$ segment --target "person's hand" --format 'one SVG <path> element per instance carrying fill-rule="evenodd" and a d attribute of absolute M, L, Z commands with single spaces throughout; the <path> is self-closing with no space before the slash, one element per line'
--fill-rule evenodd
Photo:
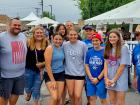
<path fill-rule="evenodd" d="M 51 86 L 49 87 L 53 90 L 56 90 L 57 88 L 57 86 L 56 81 L 51 81 Z"/>
<path fill-rule="evenodd" d="M 106 86 L 109 87 L 110 87 L 112 83 L 111 80 L 110 80 L 107 78 L 106 77 L 105 82 Z"/>
<path fill-rule="evenodd" d="M 134 78 L 132 84 L 133 87 L 136 91 L 137 89 L 137 78 Z"/>
<path fill-rule="evenodd" d="M 93 84 L 95 85 L 99 82 L 97 78 L 92 78 L 90 79 Z"/>
<path fill-rule="evenodd" d="M 111 88 L 112 87 L 115 86 L 115 80 L 110 80 L 111 85 L 110 83 Z"/>
<path fill-rule="evenodd" d="M 37 68 L 39 68 L 41 70 L 43 66 L 43 63 L 39 62 L 37 63 L 36 64 Z"/>
<path fill-rule="evenodd" d="M 93 79 L 95 85 L 100 81 L 96 78 Z"/>

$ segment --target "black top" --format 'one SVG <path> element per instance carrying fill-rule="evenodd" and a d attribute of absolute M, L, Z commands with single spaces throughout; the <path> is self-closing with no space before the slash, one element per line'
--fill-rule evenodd
<path fill-rule="evenodd" d="M 36 55 L 35 50 L 30 50 L 32 49 L 28 48 L 26 58 L 26 68 L 29 69 L 33 70 L 34 71 L 39 72 L 40 71 L 36 66 L 37 61 L 36 60 Z M 46 50 L 36 50 L 37 54 L 37 58 L 38 62 L 44 62 L 45 61 L 44 56 L 44 51 Z"/>

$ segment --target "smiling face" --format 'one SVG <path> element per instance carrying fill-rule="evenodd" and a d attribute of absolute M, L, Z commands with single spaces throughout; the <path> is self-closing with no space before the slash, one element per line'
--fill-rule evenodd
<path fill-rule="evenodd" d="M 69 32 L 70 31 L 74 29 L 74 26 L 72 22 L 71 21 L 67 21 L 66 24 L 66 28 Z"/>
<path fill-rule="evenodd" d="M 119 38 L 117 34 L 115 33 L 110 33 L 109 38 L 109 42 L 113 45 L 115 45 L 113 46 L 117 45 L 117 43 L 119 40 Z"/>
<path fill-rule="evenodd" d="M 58 34 L 56 35 L 54 35 L 53 38 L 53 42 L 56 47 L 60 47 L 62 45 L 63 41 L 62 36 Z"/>
<path fill-rule="evenodd" d="M 68 36 L 69 40 L 71 43 L 75 43 L 77 41 L 78 37 L 78 35 L 76 31 L 72 30 L 73 31 L 70 31 Z"/>
<path fill-rule="evenodd" d="M 63 35 L 65 35 L 66 30 L 65 30 L 64 26 L 60 26 L 58 32 L 59 32 Z"/>
<path fill-rule="evenodd" d="M 97 38 L 93 38 L 92 41 L 93 46 L 95 49 L 99 49 L 100 47 L 101 41 Z"/>
<path fill-rule="evenodd" d="M 11 21 L 9 25 L 9 30 L 11 34 L 16 36 L 17 35 L 20 33 L 21 29 L 21 22 L 19 20 L 15 19 L 11 20 Z"/>
<path fill-rule="evenodd" d="M 88 38 L 92 35 L 93 31 L 90 29 L 86 29 L 85 32 L 87 38 Z"/>
<path fill-rule="evenodd" d="M 40 41 L 43 40 L 44 36 L 44 31 L 41 29 L 39 28 L 35 30 L 34 33 L 34 37 L 36 41 Z"/>

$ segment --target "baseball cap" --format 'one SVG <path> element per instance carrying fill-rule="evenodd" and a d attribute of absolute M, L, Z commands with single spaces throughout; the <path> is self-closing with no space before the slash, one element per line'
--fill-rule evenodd
<path fill-rule="evenodd" d="M 103 41 L 101 35 L 97 33 L 93 33 L 92 35 L 92 39 L 95 38 L 99 39 L 101 42 Z"/>
<path fill-rule="evenodd" d="M 82 28 L 85 30 L 89 30 L 87 29 L 92 30 L 94 29 L 92 25 L 86 25 Z"/>

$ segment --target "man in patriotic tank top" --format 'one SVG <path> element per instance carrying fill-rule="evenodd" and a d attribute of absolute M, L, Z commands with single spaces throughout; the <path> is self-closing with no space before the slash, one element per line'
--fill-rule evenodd
<path fill-rule="evenodd" d="M 25 69 L 26 54 L 27 50 L 26 45 L 26 38 L 24 34 L 20 33 L 21 29 L 21 23 L 19 19 L 17 18 L 13 18 L 15 19 L 11 19 L 9 23 L 8 31 L 4 32 L 0 34 L 0 70 L 1 70 L 0 74 L 2 79 L 2 83 L 1 83 L 3 91 L 0 91 L 0 105 L 7 105 L 8 102 L 8 100 L 10 105 L 15 105 L 18 99 L 19 95 L 23 94 L 24 90 L 24 76 L 23 76 Z"/>

